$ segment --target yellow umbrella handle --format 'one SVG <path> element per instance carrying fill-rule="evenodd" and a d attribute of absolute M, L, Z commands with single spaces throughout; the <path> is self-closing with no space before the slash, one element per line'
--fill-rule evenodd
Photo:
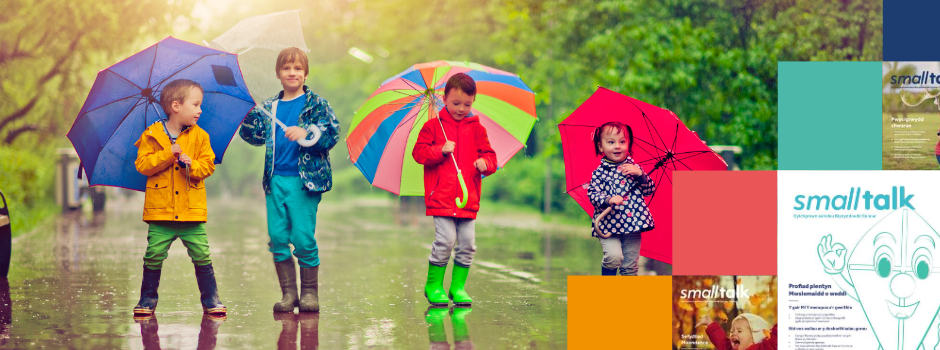
<path fill-rule="evenodd" d="M 462 209 L 466 206 L 468 198 L 468 192 L 466 184 L 464 178 L 462 177 L 460 169 L 458 169 L 457 174 L 459 182 L 462 191 L 463 197 L 462 201 L 460 198 L 455 198 L 455 201 L 458 208 Z"/>
<path fill-rule="evenodd" d="M 599 237 L 604 238 L 608 238 L 613 234 L 611 233 L 604 234 L 599 227 L 600 221 L 610 213 L 613 208 L 613 205 L 611 205 L 601 213 L 595 217 L 594 224 L 594 228 L 595 232 Z"/>

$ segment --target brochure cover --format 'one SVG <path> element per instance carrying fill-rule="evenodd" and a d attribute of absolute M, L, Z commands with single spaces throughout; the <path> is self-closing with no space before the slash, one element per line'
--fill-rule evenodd
<path fill-rule="evenodd" d="M 896 350 L 935 349 L 938 345 L 937 313 L 940 308 L 940 270 L 934 259 L 940 237 L 935 228 L 940 222 L 940 190 L 935 173 L 928 171 L 812 171 L 779 172 L 778 197 L 780 308 L 781 316 L 786 322 L 780 329 L 780 341 L 784 348 L 797 350 L 849 348 Z"/>
<path fill-rule="evenodd" d="M 675 349 L 688 350 L 697 349 L 740 350 L 777 349 L 777 276 L 673 276 L 673 345 Z"/>
<path fill-rule="evenodd" d="M 940 169 L 940 102 L 940 62 L 883 62 L 883 170 L 927 170 Z"/>

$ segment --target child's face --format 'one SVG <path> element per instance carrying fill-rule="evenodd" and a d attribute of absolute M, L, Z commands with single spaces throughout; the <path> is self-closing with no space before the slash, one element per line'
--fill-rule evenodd
<path fill-rule="evenodd" d="M 202 112 L 201 107 L 203 96 L 202 89 L 191 87 L 188 95 L 181 105 L 175 101 L 173 104 L 173 109 L 174 113 L 169 117 L 178 121 L 182 126 L 192 126 L 196 124 Z"/>
<path fill-rule="evenodd" d="M 623 133 L 616 129 L 609 128 L 601 131 L 602 133 L 601 141 L 598 145 L 604 155 L 604 157 L 613 162 L 619 162 L 624 160 L 628 155 L 627 150 L 630 145 Z"/>
<path fill-rule="evenodd" d="M 730 338 L 732 343 L 732 347 L 736 350 L 742 350 L 746 349 L 751 345 L 755 343 L 751 332 L 750 325 L 745 319 L 740 319 L 733 322 L 730 332 L 731 334 Z"/>
<path fill-rule="evenodd" d="M 284 89 L 293 91 L 302 87 L 306 77 L 304 70 L 304 68 L 298 60 L 285 63 L 279 70 L 277 76 L 281 82 Z"/>
<path fill-rule="evenodd" d="M 445 95 L 444 100 L 445 105 L 449 113 L 455 120 L 459 121 L 466 117 L 470 113 L 472 104 L 475 100 L 475 96 L 468 95 L 459 88 L 453 88 Z"/>

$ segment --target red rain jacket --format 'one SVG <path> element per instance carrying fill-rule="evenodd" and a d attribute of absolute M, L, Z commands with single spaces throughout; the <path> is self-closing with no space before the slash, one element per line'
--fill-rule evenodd
<path fill-rule="evenodd" d="M 439 118 L 432 118 L 424 124 L 420 132 L 412 154 L 416 162 L 424 165 L 424 180 L 426 216 L 442 216 L 475 219 L 479 208 L 481 184 L 481 175 L 491 175 L 496 171 L 497 163 L 495 151 L 491 148 L 486 129 L 481 125 L 478 116 L 468 116 L 459 121 L 454 120 L 445 107 L 439 113 Z M 456 142 L 454 154 L 468 189 L 468 198 L 466 206 L 462 209 L 457 208 L 455 199 L 463 196 L 457 177 L 457 173 L 450 155 L 445 157 L 441 152 L 446 140 L 442 131 L 442 124 L 448 140 Z M 479 158 L 483 158 L 488 169 L 480 173 L 473 164 Z"/>

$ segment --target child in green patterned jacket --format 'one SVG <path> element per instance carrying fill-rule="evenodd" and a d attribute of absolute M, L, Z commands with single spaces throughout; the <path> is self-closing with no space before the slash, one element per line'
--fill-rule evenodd
<path fill-rule="evenodd" d="M 298 305 L 301 311 L 319 311 L 318 288 L 318 270 L 320 263 L 315 236 L 316 214 L 322 193 L 330 190 L 332 185 L 329 152 L 339 140 L 340 126 L 329 103 L 303 85 L 309 71 L 308 61 L 304 52 L 297 48 L 286 48 L 278 54 L 276 71 L 284 89 L 278 95 L 263 101 L 264 112 L 255 107 L 245 118 L 239 132 L 242 139 L 254 146 L 266 145 L 263 185 L 266 198 L 269 244 L 283 295 L 282 300 L 274 305 L 275 312 L 292 312 Z M 289 244 L 294 246 L 293 256 L 297 257 L 300 268 L 300 294 L 298 295 L 296 272 Z M 266 113 L 273 115 L 284 124 L 276 124 Z"/>

